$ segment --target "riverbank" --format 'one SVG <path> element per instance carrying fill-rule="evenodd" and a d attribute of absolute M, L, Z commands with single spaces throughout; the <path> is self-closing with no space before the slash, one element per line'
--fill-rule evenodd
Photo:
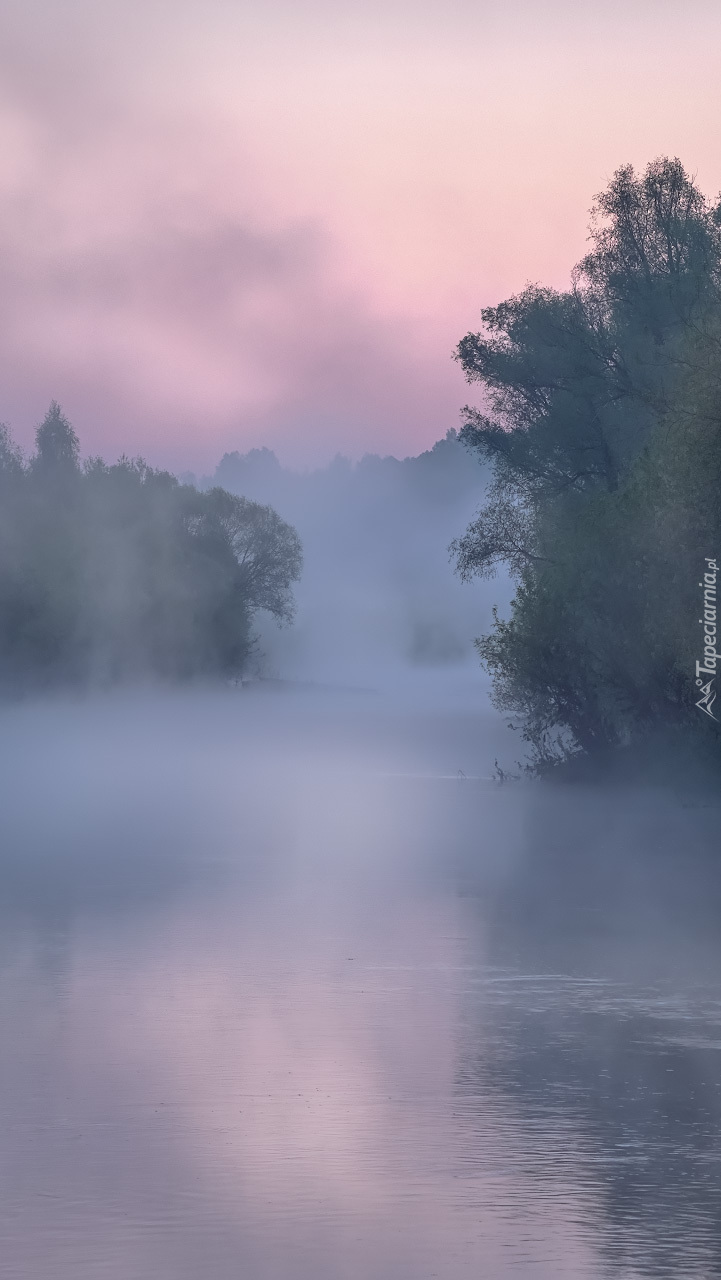
<path fill-rule="evenodd" d="M 684 793 L 715 796 L 721 804 L 721 734 L 710 727 L 707 746 L 700 743 L 698 737 L 681 730 L 671 730 L 628 745 L 575 755 L 544 771 L 542 776 L 547 782 L 621 787 L 656 786 Z"/>

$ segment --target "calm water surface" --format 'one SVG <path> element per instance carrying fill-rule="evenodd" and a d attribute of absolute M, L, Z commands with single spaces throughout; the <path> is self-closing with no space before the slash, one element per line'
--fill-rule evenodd
<path fill-rule="evenodd" d="M 238 693 L 19 708 L 5 713 L 0 727 L 3 802 L 0 818 L 0 1275 L 17 1280 L 478 1280 L 721 1276 L 721 850 L 719 810 L 659 794 L 604 794 L 484 781 L 506 735 L 475 694 L 419 704 L 377 697 Z"/>

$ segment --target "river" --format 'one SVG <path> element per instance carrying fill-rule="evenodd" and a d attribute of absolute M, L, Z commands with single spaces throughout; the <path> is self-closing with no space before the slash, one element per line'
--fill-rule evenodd
<path fill-rule="evenodd" d="M 515 743 L 476 688 L 429 696 L 280 688 L 30 703 L 3 711 L 0 840 L 0 1272 L 6 1280 L 506 1280 L 721 1277 L 721 808 L 709 801 L 674 794 L 492 781 L 494 758 L 510 761 Z"/>

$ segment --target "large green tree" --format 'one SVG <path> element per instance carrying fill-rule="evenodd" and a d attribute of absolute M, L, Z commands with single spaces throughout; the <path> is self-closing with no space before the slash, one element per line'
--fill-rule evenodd
<path fill-rule="evenodd" d="M 454 547 L 462 576 L 492 575 L 500 563 L 507 563 L 519 582 L 511 615 L 478 642 L 481 656 L 493 674 L 497 704 L 518 714 L 539 757 L 620 744 L 672 724 L 706 732 L 694 705 L 692 648 L 697 639 L 698 574 L 718 548 L 718 494 L 707 481 L 720 470 L 718 387 L 721 379 L 721 238 L 718 207 L 708 203 L 678 160 L 660 159 L 638 176 L 630 166 L 620 169 L 593 208 L 589 252 L 576 269 L 566 293 L 530 285 L 522 294 L 483 312 L 483 329 L 462 339 L 456 354 L 469 381 L 482 386 L 483 407 L 466 409 L 462 439 L 492 465 L 494 477 L 486 504 Z"/>

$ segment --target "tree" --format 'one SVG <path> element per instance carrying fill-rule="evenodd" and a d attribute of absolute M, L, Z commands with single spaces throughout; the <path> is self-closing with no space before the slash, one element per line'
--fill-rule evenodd
<path fill-rule="evenodd" d="M 291 623 L 295 608 L 292 594 L 292 584 L 299 579 L 303 561 L 301 543 L 296 531 L 271 508 L 230 493 L 220 488 L 212 488 L 205 498 L 206 521 L 220 527 L 238 564 L 238 584 L 251 608 L 269 611 L 279 623 Z"/>
<path fill-rule="evenodd" d="M 464 337 L 456 353 L 469 381 L 483 386 L 485 409 L 466 408 L 462 439 L 494 467 L 487 503 L 454 548 L 461 576 L 489 575 L 502 560 L 518 578 L 511 619 L 497 619 L 493 633 L 477 642 L 482 658 L 494 676 L 497 703 L 521 716 L 527 737 L 541 754 L 554 733 L 588 751 L 625 742 L 665 724 L 699 730 L 692 699 L 694 587 L 701 563 L 699 504 L 703 492 L 705 538 L 718 523 L 718 490 L 714 498 L 703 476 L 718 475 L 721 462 L 718 403 L 721 386 L 721 241 L 719 208 L 708 203 L 677 160 L 660 159 L 638 177 L 629 165 L 619 170 L 593 208 L 590 251 L 576 269 L 567 293 L 530 286 L 521 295 L 483 312 L 484 330 Z"/>
<path fill-rule="evenodd" d="M 79 472 L 79 440 L 74 430 L 57 402 L 52 401 L 46 416 L 36 431 L 36 452 L 33 462 L 34 469 L 39 473 L 69 474 Z"/>
<path fill-rule="evenodd" d="M 268 610 L 280 621 L 292 620 L 292 584 L 299 577 L 302 557 L 298 535 L 271 509 L 216 489 L 207 495 L 138 459 L 121 458 L 113 467 L 94 457 L 80 467 L 78 437 L 55 403 L 37 433 L 37 452 L 27 467 L 4 429 L 0 438 L 0 686 L 20 688 L 66 684 L 94 684 L 149 677 L 175 680 L 239 674 L 253 651 L 252 619 L 260 608 Z"/>
<path fill-rule="evenodd" d="M 711 208 L 677 160 L 654 161 L 639 178 L 629 165 L 617 171 L 607 191 L 598 196 L 592 212 L 592 250 L 574 271 L 572 288 L 566 294 L 532 284 L 521 294 L 483 312 L 484 330 L 464 336 L 456 353 L 469 382 L 482 384 L 489 412 L 466 407 L 463 440 L 495 464 L 497 485 L 524 501 L 569 489 L 616 488 L 622 473 L 640 452 L 659 417 L 672 402 L 685 365 L 683 349 L 688 331 L 703 325 L 710 309 L 718 307 L 721 264 L 719 208 Z"/>

